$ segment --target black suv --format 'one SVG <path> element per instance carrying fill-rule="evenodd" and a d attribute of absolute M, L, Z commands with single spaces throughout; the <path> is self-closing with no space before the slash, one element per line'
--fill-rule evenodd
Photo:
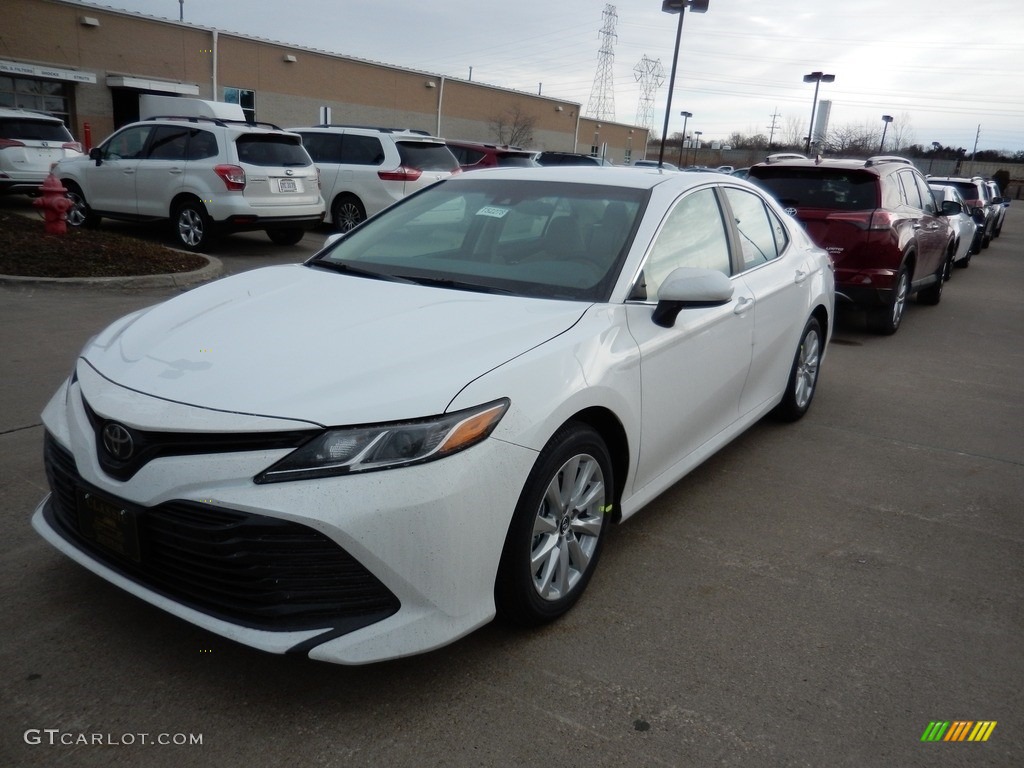
<path fill-rule="evenodd" d="M 955 237 L 944 216 L 954 212 L 938 210 L 925 177 L 905 158 L 882 156 L 863 160 L 784 160 L 751 166 L 748 179 L 767 189 L 786 209 L 802 223 L 815 243 L 829 252 L 835 267 L 836 297 L 866 308 L 869 327 L 878 333 L 891 334 L 898 330 L 907 299 L 915 292 L 922 303 L 938 304 L 954 253 Z"/>
<path fill-rule="evenodd" d="M 599 157 L 568 152 L 556 151 L 544 151 L 537 156 L 536 161 L 543 166 L 557 166 L 566 165 L 575 166 L 582 165 L 589 166 L 593 165 L 602 166 L 610 166 L 612 163 Z"/>

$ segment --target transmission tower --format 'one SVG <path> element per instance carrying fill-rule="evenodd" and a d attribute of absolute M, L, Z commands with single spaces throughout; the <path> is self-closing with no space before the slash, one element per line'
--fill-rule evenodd
<path fill-rule="evenodd" d="M 638 125 L 653 131 L 654 96 L 657 90 L 664 82 L 664 69 L 659 59 L 651 59 L 645 54 L 634 68 L 635 77 L 641 88 L 637 109 L 636 120 Z"/>
<path fill-rule="evenodd" d="M 617 35 L 615 31 L 617 20 L 617 11 L 614 5 L 606 4 L 603 13 L 603 24 L 600 32 L 601 40 L 596 74 L 586 112 L 587 116 L 601 120 L 615 121 L 613 69 L 614 55 L 614 46 Z"/>

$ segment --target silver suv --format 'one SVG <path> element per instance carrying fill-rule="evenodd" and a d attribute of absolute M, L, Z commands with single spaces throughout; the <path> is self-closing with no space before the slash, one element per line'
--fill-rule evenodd
<path fill-rule="evenodd" d="M 173 110 L 168 115 L 151 117 L 123 127 L 84 157 L 60 162 L 54 170 L 75 206 L 67 213 L 70 226 L 95 226 L 102 217 L 141 221 L 170 220 L 177 244 L 189 250 L 202 250 L 215 235 L 224 232 L 264 230 L 276 245 L 295 245 L 306 231 L 322 221 L 324 213 L 317 172 L 298 135 L 264 124 L 246 123 L 239 106 L 191 99 L 163 99 Z"/>
<path fill-rule="evenodd" d="M 319 168 L 328 221 L 339 231 L 348 231 L 366 219 L 415 191 L 462 171 L 458 162 L 443 140 L 420 131 L 405 129 L 331 125 L 288 129 L 301 135 L 306 149 Z"/>
<path fill-rule="evenodd" d="M 0 193 L 36 193 L 51 170 L 52 165 L 63 159 L 82 156 L 81 146 L 73 137 L 61 119 L 46 114 L 20 109 L 0 108 Z"/>

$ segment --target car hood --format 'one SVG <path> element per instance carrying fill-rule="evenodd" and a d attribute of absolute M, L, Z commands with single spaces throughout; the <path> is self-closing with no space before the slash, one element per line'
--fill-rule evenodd
<path fill-rule="evenodd" d="M 494 295 L 380 281 L 293 265 L 265 268 L 220 280 L 118 321 L 87 344 L 82 357 L 108 381 L 154 397 L 209 409 L 308 421 L 327 426 L 416 418 L 444 412 L 454 396 L 473 379 L 563 332 L 577 322 L 589 304 Z"/>

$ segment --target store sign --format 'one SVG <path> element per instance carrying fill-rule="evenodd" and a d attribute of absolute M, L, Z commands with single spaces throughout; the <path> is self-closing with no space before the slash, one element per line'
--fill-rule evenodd
<path fill-rule="evenodd" d="M 45 66 L 34 65 L 8 61 L 0 60 L 0 73 L 26 76 L 93 84 L 97 82 L 96 74 L 91 73 Z"/>

